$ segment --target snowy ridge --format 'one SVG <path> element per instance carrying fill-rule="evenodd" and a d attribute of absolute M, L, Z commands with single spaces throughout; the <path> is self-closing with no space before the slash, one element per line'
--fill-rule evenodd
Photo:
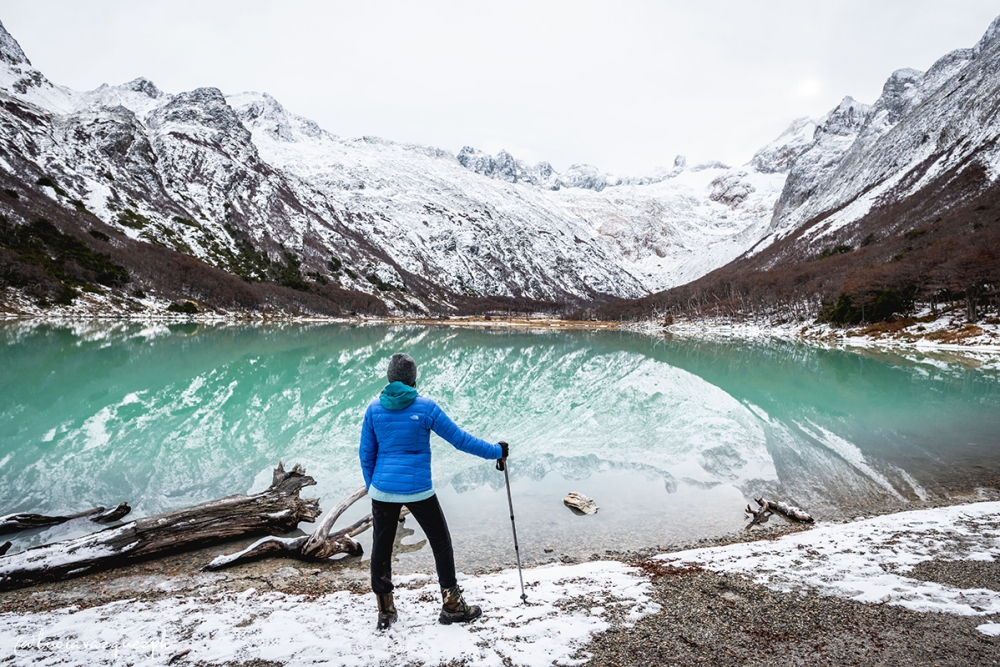
<path fill-rule="evenodd" d="M 446 151 L 373 138 L 345 139 L 326 132 L 314 122 L 291 113 L 266 93 L 223 94 L 213 87 L 169 95 L 144 78 L 83 93 L 54 86 L 29 64 L 14 39 L 0 28 L 0 88 L 17 106 L 0 110 L 0 157 L 29 184 L 44 175 L 64 190 L 67 209 L 73 200 L 129 237 L 168 246 L 231 272 L 247 242 L 278 262 L 289 252 L 310 272 L 343 287 L 377 294 L 397 310 L 423 309 L 427 290 L 407 276 L 418 276 L 456 294 L 562 300 L 608 296 L 637 297 L 685 282 L 733 259 L 759 240 L 785 179 L 779 169 L 731 169 L 717 162 L 688 168 L 680 157 L 672 167 L 641 178 L 619 178 L 587 165 L 576 165 L 559 174 L 544 162 L 531 168 L 502 151 L 496 158 L 465 148 L 457 157 Z M 376 282 L 410 291 L 385 293 L 375 290 Z M 344 265 L 344 272 L 330 269 L 331 257 Z"/>
<path fill-rule="evenodd" d="M 66 88 L 55 86 L 45 78 L 43 74 L 34 68 L 15 39 L 0 24 L 0 89 L 15 95 L 40 107 L 66 112 L 72 107 L 73 92 Z"/>
<path fill-rule="evenodd" d="M 686 158 L 678 155 L 674 161 L 674 168 L 670 170 L 659 168 L 649 175 L 640 177 L 622 177 L 600 171 L 596 166 L 585 164 L 573 164 L 563 172 L 557 172 L 550 163 L 544 161 L 532 166 L 501 149 L 494 157 L 469 146 L 464 146 L 457 156 L 459 163 L 469 170 L 486 177 L 513 183 L 525 183 L 550 190 L 558 190 L 564 188 L 582 188 L 599 192 L 608 187 L 620 185 L 644 185 L 660 182 L 678 174 L 686 168 Z M 723 163 L 713 162 L 697 166 L 693 169 L 719 168 L 728 169 Z"/>

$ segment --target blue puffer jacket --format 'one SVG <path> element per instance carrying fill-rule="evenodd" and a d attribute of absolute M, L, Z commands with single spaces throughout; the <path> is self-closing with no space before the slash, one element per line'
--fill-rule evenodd
<path fill-rule="evenodd" d="M 502 455 L 501 447 L 475 437 L 459 428 L 440 408 L 434 401 L 417 395 L 415 390 L 393 382 L 386 390 L 381 400 L 377 399 L 368 406 L 363 421 L 360 445 L 360 459 L 366 487 L 374 486 L 381 492 L 395 494 L 415 494 L 432 489 L 430 435 L 432 430 L 459 450 L 487 459 L 499 459 Z M 394 397 L 391 390 L 404 388 L 410 393 Z"/>

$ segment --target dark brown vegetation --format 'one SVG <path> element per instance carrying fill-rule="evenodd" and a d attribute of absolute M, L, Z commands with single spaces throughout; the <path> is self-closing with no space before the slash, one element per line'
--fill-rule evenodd
<path fill-rule="evenodd" d="M 919 303 L 935 309 L 942 305 L 960 306 L 971 324 L 1000 308 L 1000 184 L 990 184 L 985 168 L 973 162 L 944 175 L 916 195 L 874 209 L 859 221 L 818 239 L 806 233 L 822 231 L 830 214 L 820 215 L 756 255 L 743 257 L 691 283 L 632 302 L 619 302 L 596 310 L 593 314 L 603 319 L 639 319 L 653 316 L 726 317 L 738 319 L 764 318 L 772 322 L 808 321 L 815 318 L 835 324 L 881 323 L 911 313 Z"/>
<path fill-rule="evenodd" d="M 126 311 L 140 312 L 144 307 L 131 297 L 153 294 L 178 303 L 193 301 L 207 309 L 323 315 L 380 314 L 387 312 L 384 303 L 373 296 L 328 285 L 309 285 L 307 291 L 285 286 L 279 282 L 255 282 L 233 275 L 176 250 L 129 238 L 78 207 L 70 211 L 39 190 L 49 183 L 30 185 L 8 179 L 8 190 L 19 193 L 16 198 L 7 193 L 0 225 L 0 290 L 16 288 L 34 299 L 37 305 L 70 304 L 83 291 L 111 294 Z"/>

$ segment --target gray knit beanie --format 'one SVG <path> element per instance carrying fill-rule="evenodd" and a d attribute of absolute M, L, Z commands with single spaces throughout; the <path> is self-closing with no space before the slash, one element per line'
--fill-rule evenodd
<path fill-rule="evenodd" d="M 412 387 L 415 387 L 417 376 L 417 366 L 413 359 L 408 355 L 404 353 L 397 353 L 392 356 L 388 366 L 387 377 L 389 382 L 399 381 Z"/>

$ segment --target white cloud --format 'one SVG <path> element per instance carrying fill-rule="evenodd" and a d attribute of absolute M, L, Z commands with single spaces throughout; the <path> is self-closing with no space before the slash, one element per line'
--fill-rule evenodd
<path fill-rule="evenodd" d="M 705 2 L 547 2 L 467 3 L 451 0 L 367 3 L 259 0 L 175 0 L 170 3 L 138 3 L 127 0 L 49 0 L 34 2 L 0 0 L 0 17 L 37 67 L 55 82 L 80 90 L 145 76 L 170 93 L 211 85 L 226 91 L 259 90 L 271 93 L 287 108 L 342 136 L 374 135 L 458 151 L 464 144 L 486 149 L 499 143 L 530 161 L 547 160 L 560 170 L 574 163 L 589 163 L 617 173 L 636 173 L 671 163 L 677 153 L 740 164 L 797 116 L 824 114 L 846 95 L 872 103 L 889 74 L 900 67 L 926 68 L 947 51 L 976 43 L 998 11 L 994 0 L 894 0 L 804 4 L 790 0 L 755 3 L 733 0 Z"/>

